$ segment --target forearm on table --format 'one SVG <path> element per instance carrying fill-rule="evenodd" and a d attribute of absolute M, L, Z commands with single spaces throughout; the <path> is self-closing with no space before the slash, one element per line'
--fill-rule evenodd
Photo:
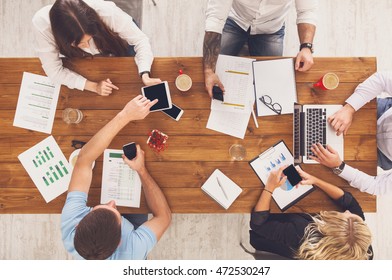
<path fill-rule="evenodd" d="M 94 135 L 88 143 L 84 145 L 78 157 L 78 161 L 85 161 L 88 163 L 92 162 L 98 158 L 104 151 L 109 145 L 113 139 L 124 126 L 128 124 L 131 119 L 121 110 L 117 115 L 102 128 L 99 132 Z"/>
<path fill-rule="evenodd" d="M 219 53 L 220 53 L 221 37 L 222 35 L 218 33 L 214 32 L 205 32 L 204 40 L 203 45 L 203 66 L 204 72 L 209 71 L 210 71 L 214 72 L 215 70 L 216 65 Z"/>
<path fill-rule="evenodd" d="M 143 188 L 143 191 L 145 195 L 146 201 L 148 207 L 151 211 L 154 217 L 161 218 L 170 223 L 171 217 L 171 211 L 166 199 L 162 191 L 158 185 L 148 172 L 146 168 L 141 169 L 143 170 L 138 171 L 139 176 L 141 180 Z"/>
<path fill-rule="evenodd" d="M 326 182 L 318 178 L 315 178 L 315 182 L 314 185 L 315 185 L 323 191 L 331 198 L 334 200 L 338 199 L 343 196 L 344 192 L 342 189 L 332 184 Z"/>
<path fill-rule="evenodd" d="M 263 190 L 261 195 L 259 199 L 254 208 L 254 210 L 255 212 L 260 211 L 265 211 L 270 210 L 270 206 L 272 195 L 272 194 L 264 190 Z"/>

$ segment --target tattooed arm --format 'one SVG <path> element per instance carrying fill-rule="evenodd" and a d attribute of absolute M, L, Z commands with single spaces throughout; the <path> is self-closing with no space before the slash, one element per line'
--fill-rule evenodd
<path fill-rule="evenodd" d="M 205 32 L 204 40 L 203 45 L 203 63 L 205 82 L 205 86 L 208 93 L 212 99 L 212 88 L 216 83 L 224 92 L 224 87 L 219 78 L 215 73 L 215 69 L 218 57 L 220 51 L 221 39 L 222 35 L 218 33 L 214 32 Z"/>

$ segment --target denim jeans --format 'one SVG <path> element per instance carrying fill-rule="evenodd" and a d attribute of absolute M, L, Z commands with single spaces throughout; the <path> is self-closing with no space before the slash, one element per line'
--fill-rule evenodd
<path fill-rule="evenodd" d="M 130 222 L 134 227 L 136 229 L 141 225 L 147 221 L 148 219 L 148 214 L 122 214 L 122 216 Z"/>
<path fill-rule="evenodd" d="M 221 46 L 221 54 L 230 55 L 234 56 L 238 55 L 246 41 L 248 43 L 249 51 L 250 56 L 282 56 L 283 52 L 283 43 L 285 32 L 285 25 L 278 31 L 272 34 L 264 34 L 250 35 L 250 28 L 246 32 L 240 27 L 230 18 L 228 18 L 224 27 L 222 35 Z"/>
<path fill-rule="evenodd" d="M 388 97 L 390 98 L 377 98 L 377 119 L 378 119 L 387 111 L 392 107 L 392 97 Z M 377 148 L 378 160 L 378 166 L 380 167 L 384 170 L 390 170 L 392 167 L 392 162 L 378 149 Z"/>

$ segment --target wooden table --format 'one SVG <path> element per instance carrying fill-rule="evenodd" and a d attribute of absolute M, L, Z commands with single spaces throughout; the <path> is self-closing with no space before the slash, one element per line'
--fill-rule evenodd
<path fill-rule="evenodd" d="M 210 111 L 210 100 L 204 88 L 201 57 L 184 58 L 173 58 L 156 58 L 152 70 L 152 77 L 158 77 L 169 82 L 173 102 L 185 110 L 184 114 L 178 123 L 159 112 L 152 113 L 144 120 L 129 123 L 115 138 L 109 147 L 120 149 L 124 143 L 132 141 L 139 143 L 146 152 L 146 164 L 151 173 L 163 190 L 174 213 L 249 213 L 260 195 L 262 184 L 247 162 L 282 138 L 291 149 L 292 145 L 292 115 L 258 117 L 260 128 L 256 128 L 251 118 L 244 140 L 239 139 L 207 129 L 206 125 Z M 66 193 L 47 204 L 18 160 L 18 155 L 48 136 L 42 133 L 30 131 L 12 126 L 23 71 L 45 75 L 37 58 L 1 58 L 0 63 L 0 93 L 1 97 L 0 110 L 1 123 L 0 134 L 0 213 L 60 213 L 64 204 Z M 65 64 L 92 80 L 98 81 L 109 77 L 121 89 L 108 97 L 102 97 L 92 93 L 71 90 L 62 86 L 52 133 L 67 158 L 73 150 L 71 139 L 87 141 L 123 108 L 124 104 L 138 94 L 142 85 L 133 58 L 96 58 L 92 59 L 66 61 Z M 376 58 L 315 58 L 315 64 L 311 70 L 305 73 L 296 72 L 298 98 L 301 103 L 343 104 L 358 84 L 376 71 Z M 377 159 L 376 146 L 376 102 L 372 101 L 355 114 L 355 119 L 345 139 L 345 159 L 347 163 L 371 175 L 375 175 Z M 227 211 L 201 191 L 200 187 L 217 167 L 243 188 L 243 192 Z M 331 170 L 319 165 L 303 165 L 303 169 L 351 192 L 359 201 L 365 212 L 376 212 L 376 201 L 375 197 L 350 188 L 346 181 L 332 174 Z M 286 212 L 313 212 L 336 209 L 334 205 L 324 193 L 317 189 Z M 327 71 L 335 72 L 340 77 L 340 86 L 335 90 L 314 95 L 306 83 L 317 81 Z M 167 150 L 156 155 L 146 144 L 147 134 L 153 129 L 158 129 L 169 135 Z M 102 171 L 102 157 L 99 157 L 95 169 L 88 204 L 92 206 L 99 203 Z M 61 118 L 62 110 L 67 107 L 80 108 L 84 114 L 84 120 L 78 125 L 66 125 Z M 173 84 L 180 68 L 193 78 L 193 85 L 189 93 L 180 93 Z M 228 154 L 228 148 L 235 143 L 242 143 L 246 148 L 248 154 L 243 162 L 232 162 Z M 146 204 L 142 194 L 141 209 L 121 208 L 122 212 L 147 212 Z M 272 212 L 280 211 L 273 202 Z"/>

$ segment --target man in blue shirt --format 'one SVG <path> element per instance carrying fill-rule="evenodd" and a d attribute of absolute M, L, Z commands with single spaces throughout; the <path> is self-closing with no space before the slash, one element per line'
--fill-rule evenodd
<path fill-rule="evenodd" d="M 151 101 L 140 95 L 132 100 L 81 149 L 72 174 L 67 197 L 62 213 L 61 222 L 62 238 L 66 249 L 76 258 L 93 259 L 144 259 L 169 226 L 171 221 L 171 212 L 165 197 L 160 188 L 151 176 L 145 166 L 144 153 L 137 144 L 137 156 L 132 160 L 123 157 L 125 163 L 131 168 L 137 172 L 141 180 L 147 204 L 153 215 L 151 219 L 145 222 L 136 229 L 133 224 L 123 217 L 117 209 L 114 201 L 93 207 L 86 207 L 87 199 L 92 180 L 92 164 L 105 150 L 119 131 L 131 121 L 144 119 L 149 113 L 152 106 L 156 104 L 157 100 Z"/>

